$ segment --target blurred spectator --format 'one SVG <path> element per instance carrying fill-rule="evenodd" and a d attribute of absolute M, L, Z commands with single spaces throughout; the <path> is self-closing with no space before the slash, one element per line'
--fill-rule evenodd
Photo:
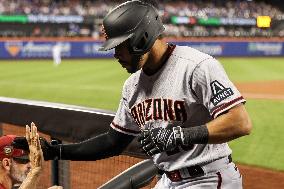
<path fill-rule="evenodd" d="M 233 0 L 226 1 L 220 0 L 208 1 L 210 0 L 194 0 L 190 1 L 182 0 L 173 1 L 165 0 L 159 0 L 159 9 L 168 14 L 172 14 L 181 16 L 218 17 L 228 17 L 255 18 L 259 15 L 266 15 L 275 18 L 282 15 L 283 17 L 283 13 L 277 6 L 273 6 L 262 1 Z M 87 1 L 79 0 L 59 0 L 55 1 L 49 0 L 14 0 L 8 1 L 4 0 L 0 0 L 0 14 L 33 14 L 56 15 L 71 15 L 94 16 L 102 18 L 109 10 L 111 8 L 123 1 L 124 0 L 118 0 L 114 1 L 110 0 L 85 0 Z"/>
<path fill-rule="evenodd" d="M 40 27 L 37 26 L 33 29 L 32 36 L 37 37 L 41 36 L 42 34 Z"/>

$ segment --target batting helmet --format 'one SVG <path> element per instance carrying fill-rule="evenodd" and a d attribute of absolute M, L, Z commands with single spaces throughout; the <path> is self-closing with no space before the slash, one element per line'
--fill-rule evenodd
<path fill-rule="evenodd" d="M 137 0 L 128 1 L 118 6 L 109 12 L 106 16 L 103 21 L 103 29 L 105 34 L 106 40 L 104 44 L 100 47 L 99 51 L 105 51 L 114 48 L 123 42 L 129 39 L 129 49 L 130 53 L 136 55 L 140 55 L 144 54 L 149 51 L 160 34 L 164 31 L 164 27 L 156 9 L 150 4 Z"/>

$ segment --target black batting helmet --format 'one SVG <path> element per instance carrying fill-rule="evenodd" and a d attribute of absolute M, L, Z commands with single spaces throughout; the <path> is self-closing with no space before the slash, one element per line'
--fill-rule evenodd
<path fill-rule="evenodd" d="M 156 9 L 153 5 L 137 0 L 128 1 L 118 6 L 109 12 L 106 16 L 103 21 L 103 29 L 105 34 L 106 40 L 104 44 L 100 47 L 99 51 L 105 51 L 114 48 L 123 42 L 129 39 L 129 49 L 130 53 L 136 55 L 140 55 L 144 54 L 149 51 L 160 34 L 164 31 L 164 27 Z"/>

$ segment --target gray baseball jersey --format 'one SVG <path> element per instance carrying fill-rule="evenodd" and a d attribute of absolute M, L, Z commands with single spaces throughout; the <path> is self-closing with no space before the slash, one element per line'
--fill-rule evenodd
<path fill-rule="evenodd" d="M 170 53 L 168 58 L 163 66 L 158 72 L 151 76 L 147 75 L 141 70 L 131 75 L 124 84 L 121 101 L 115 117 L 111 125 L 112 128 L 120 132 L 131 135 L 138 135 L 141 130 L 158 127 L 178 126 L 187 127 L 198 126 L 206 123 L 235 106 L 245 101 L 238 90 L 229 79 L 220 63 L 212 57 L 192 48 L 183 46 L 175 46 Z M 159 168 L 166 171 L 171 171 L 194 165 L 202 165 L 227 156 L 232 153 L 227 143 L 222 144 L 200 144 L 184 147 L 180 147 L 170 152 L 164 152 L 156 155 L 152 158 Z"/>

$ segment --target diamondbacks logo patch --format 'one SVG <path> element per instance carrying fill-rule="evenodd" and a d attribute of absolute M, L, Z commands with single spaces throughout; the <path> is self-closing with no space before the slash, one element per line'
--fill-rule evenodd
<path fill-rule="evenodd" d="M 210 100 L 213 104 L 215 106 L 225 99 L 233 95 L 234 94 L 231 88 L 225 88 L 221 83 L 216 80 L 210 83 L 210 84 L 213 96 Z"/>
<path fill-rule="evenodd" d="M 4 154 L 8 156 L 13 152 L 13 148 L 11 146 L 7 146 L 5 147 L 4 148 Z"/>

